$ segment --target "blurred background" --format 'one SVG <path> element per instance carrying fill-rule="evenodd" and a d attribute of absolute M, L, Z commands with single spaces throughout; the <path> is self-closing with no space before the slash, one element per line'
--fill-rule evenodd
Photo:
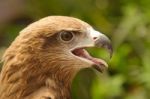
<path fill-rule="evenodd" d="M 86 69 L 81 71 L 77 76 L 73 82 L 72 89 L 72 98 L 75 99 L 150 99 L 150 0 L 0 0 L 0 58 L 5 50 L 11 43 L 18 34 L 21 29 L 25 28 L 29 24 L 37 20 L 46 16 L 55 15 L 59 15 L 72 16 L 83 20 L 91 24 L 94 28 L 108 36 L 112 41 L 114 49 L 114 53 L 112 59 L 110 59 L 106 52 L 102 48 L 100 51 L 96 49 L 88 49 L 91 54 L 96 57 L 100 57 L 106 60 L 109 64 L 109 68 L 104 73 L 100 73 L 95 70 L 91 69 Z M 1 62 L 0 67 L 3 66 Z"/>

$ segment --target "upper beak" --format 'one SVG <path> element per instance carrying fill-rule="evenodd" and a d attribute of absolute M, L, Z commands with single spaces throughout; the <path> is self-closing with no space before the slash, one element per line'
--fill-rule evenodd
<path fill-rule="evenodd" d="M 113 49 L 112 46 L 110 39 L 108 37 L 101 33 L 93 29 L 90 31 L 90 34 L 94 41 L 96 47 L 100 48 L 104 48 L 109 52 L 110 56 L 111 59 L 113 53 Z"/>

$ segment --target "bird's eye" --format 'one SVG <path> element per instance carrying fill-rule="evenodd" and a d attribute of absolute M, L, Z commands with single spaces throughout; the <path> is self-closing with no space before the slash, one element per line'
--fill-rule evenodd
<path fill-rule="evenodd" d="M 73 32 L 62 31 L 60 34 L 60 39 L 64 41 L 71 41 L 72 40 L 74 36 Z"/>

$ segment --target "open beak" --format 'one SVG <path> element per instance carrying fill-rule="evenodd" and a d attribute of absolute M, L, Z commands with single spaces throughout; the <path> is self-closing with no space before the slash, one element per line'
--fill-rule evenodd
<path fill-rule="evenodd" d="M 101 33 L 97 31 L 93 30 L 90 31 L 92 32 L 90 32 L 93 39 L 94 39 L 95 47 L 101 48 L 105 48 L 109 53 L 111 59 L 113 52 L 113 50 L 111 42 L 108 37 Z M 101 72 L 106 68 L 104 67 L 108 67 L 107 63 L 103 60 L 99 59 L 97 59 L 97 60 L 99 64 L 100 65 L 93 65 L 95 69 L 96 69 Z"/>
<path fill-rule="evenodd" d="M 113 49 L 111 43 L 111 42 L 108 37 L 101 33 L 97 31 L 95 31 L 92 27 L 89 31 L 89 35 L 91 39 L 92 37 L 92 41 L 88 43 L 90 44 L 88 45 L 92 44 L 93 45 L 89 47 L 93 47 L 104 48 L 109 52 L 110 55 L 110 59 L 111 58 L 113 53 Z M 101 72 L 105 70 L 106 67 L 107 69 L 108 65 L 105 61 L 101 59 L 95 58 L 91 56 L 90 55 L 84 48 L 87 48 L 86 43 L 85 46 L 78 48 L 77 48 L 71 52 L 73 53 L 73 54 L 81 58 L 83 58 L 87 60 L 88 60 L 94 64 L 92 66 L 97 70 Z"/>

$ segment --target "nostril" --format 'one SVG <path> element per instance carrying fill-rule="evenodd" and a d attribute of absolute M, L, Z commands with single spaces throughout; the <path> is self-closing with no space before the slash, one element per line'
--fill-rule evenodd
<path fill-rule="evenodd" d="M 93 37 L 94 40 L 98 38 L 97 37 Z"/>

